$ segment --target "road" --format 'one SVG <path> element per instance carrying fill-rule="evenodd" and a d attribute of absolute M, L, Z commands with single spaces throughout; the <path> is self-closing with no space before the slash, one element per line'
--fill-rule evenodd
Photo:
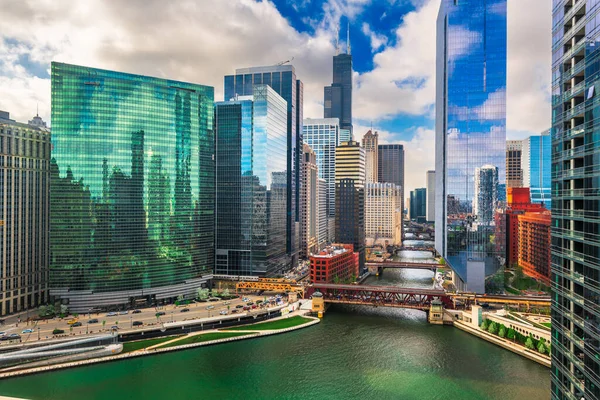
<path fill-rule="evenodd" d="M 73 328 L 71 332 L 68 322 L 72 317 L 62 319 L 56 318 L 37 322 L 33 321 L 28 324 L 25 322 L 1 325 L 0 330 L 6 334 L 17 333 L 21 335 L 22 342 L 38 342 L 38 326 L 40 340 L 53 339 L 52 331 L 57 328 L 64 330 L 66 335 L 75 334 L 75 336 L 90 334 L 107 333 L 113 325 L 119 326 L 119 331 L 133 331 L 143 329 L 163 323 L 218 316 L 220 312 L 229 308 L 229 312 L 236 309 L 236 305 L 245 305 L 241 298 L 228 300 L 229 304 L 224 300 L 215 302 L 195 303 L 185 306 L 178 307 L 173 305 L 163 306 L 159 309 L 151 308 L 140 309 L 142 313 L 122 315 L 108 317 L 106 313 L 79 315 L 78 320 L 83 326 Z M 245 295 L 252 302 L 263 300 L 265 296 Z M 26 334 L 20 333 L 26 329 L 33 329 L 34 333 Z M 133 321 L 139 321 L 144 324 L 140 326 L 132 326 Z M 160 311 L 165 312 L 164 316 L 156 317 L 156 313 Z M 90 319 L 97 319 L 98 323 L 87 324 Z M 214 306 L 214 309 L 206 310 L 207 306 Z M 189 308 L 189 312 L 180 312 L 185 308 Z M 0 342 L 0 345 L 8 344 L 8 341 Z M 103 321 L 106 321 L 103 331 Z"/>

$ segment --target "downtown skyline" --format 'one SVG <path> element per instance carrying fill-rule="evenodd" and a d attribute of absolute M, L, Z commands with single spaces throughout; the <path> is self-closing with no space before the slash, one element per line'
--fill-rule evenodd
<path fill-rule="evenodd" d="M 331 57 L 335 54 L 336 32 L 339 28 L 339 46 L 344 50 L 348 20 L 352 45 L 354 92 L 353 110 L 354 140 L 359 139 L 372 126 L 379 134 L 379 144 L 400 143 L 406 147 L 406 163 L 418 171 L 435 168 L 433 154 L 429 150 L 434 147 L 435 33 L 427 27 L 435 23 L 440 0 L 352 1 L 329 0 L 324 2 L 312 1 L 290 6 L 281 1 L 262 3 L 247 0 L 236 5 L 224 3 L 212 5 L 194 14 L 193 4 L 184 2 L 174 6 L 157 21 L 155 27 L 163 26 L 165 33 L 152 45 L 144 43 L 144 35 L 154 34 L 136 22 L 136 3 L 118 8 L 110 3 L 97 4 L 93 12 L 102 14 L 116 28 L 112 31 L 102 24 L 92 27 L 81 27 L 74 16 L 75 11 L 87 16 L 91 11 L 82 5 L 71 10 L 68 5 L 57 2 L 50 6 L 38 5 L 34 8 L 16 4 L 6 10 L 11 21 L 18 22 L 22 11 L 44 19 L 32 26 L 0 23 L 0 94 L 4 100 L 2 104 L 18 121 L 30 118 L 38 104 L 41 117 L 50 121 L 50 64 L 52 60 L 210 85 L 215 87 L 215 99 L 223 99 L 223 74 L 231 74 L 238 68 L 274 64 L 290 59 L 304 83 L 304 118 L 321 118 L 323 114 L 323 87 L 332 84 Z M 522 139 L 547 129 L 550 118 L 549 76 L 550 22 L 540 16 L 526 21 L 513 4 L 508 2 L 508 21 L 507 139 Z M 208 18 L 192 30 L 183 31 L 179 23 L 184 13 L 191 22 L 211 12 L 220 23 L 215 24 Z M 425 185 L 423 174 L 407 172 L 405 193 Z M 536 9 L 551 7 L 542 0 L 525 0 L 520 7 Z M 236 34 L 235 25 L 243 20 L 246 28 L 244 35 Z M 116 44 L 115 33 L 132 46 Z M 150 3 L 143 12 L 155 12 L 154 4 Z M 264 27 L 260 21 L 265 18 L 274 22 Z M 106 40 L 93 40 L 90 34 Z M 229 15 L 226 21 L 218 15 Z"/>

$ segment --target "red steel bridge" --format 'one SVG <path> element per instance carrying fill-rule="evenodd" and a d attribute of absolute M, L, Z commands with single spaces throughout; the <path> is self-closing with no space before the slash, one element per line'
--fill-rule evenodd
<path fill-rule="evenodd" d="M 417 309 L 425 311 L 429 311 L 431 304 L 434 300 L 439 300 L 448 309 L 454 309 L 454 304 L 451 298 L 444 290 L 404 288 L 389 286 L 372 286 L 316 283 L 306 287 L 305 298 L 309 298 L 317 290 L 323 294 L 323 298 L 326 303 L 331 303 L 380 306 Z"/>
<path fill-rule="evenodd" d="M 385 261 L 383 262 L 368 262 L 365 264 L 370 272 L 379 273 L 384 269 L 390 268 L 403 269 L 423 269 L 430 270 L 435 273 L 436 269 L 441 266 L 436 263 L 427 263 L 407 262 L 403 262 Z"/>

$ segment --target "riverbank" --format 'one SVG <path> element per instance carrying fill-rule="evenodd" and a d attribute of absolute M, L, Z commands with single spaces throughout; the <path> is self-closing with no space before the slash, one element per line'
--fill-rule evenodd
<path fill-rule="evenodd" d="M 203 346 L 209 346 L 234 341 L 280 334 L 308 327 L 316 324 L 320 322 L 318 318 L 306 316 L 307 312 L 304 310 L 299 310 L 292 313 L 263 322 L 242 326 L 235 334 L 231 328 L 210 330 L 182 335 L 176 338 L 137 350 L 105 357 L 64 363 L 42 367 L 38 367 L 16 371 L 0 373 L 0 379 L 35 374 L 63 369 L 73 368 L 86 365 L 101 363 L 157 354 L 174 351 Z M 300 317 L 309 320 L 304 323 L 281 329 L 262 329 L 262 325 L 290 318 Z M 214 335 L 221 334 L 226 337 L 210 340 L 193 342 L 192 338 L 210 334 Z M 181 341 L 187 344 L 175 345 L 175 341 Z M 258 327 L 253 331 L 252 326 Z M 188 343 L 184 342 L 186 339 Z"/>

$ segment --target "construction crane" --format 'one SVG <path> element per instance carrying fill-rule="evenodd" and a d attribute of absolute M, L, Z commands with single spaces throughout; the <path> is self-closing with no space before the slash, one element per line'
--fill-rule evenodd
<path fill-rule="evenodd" d="M 275 66 L 280 66 L 288 63 L 294 60 L 294 57 L 291 58 L 291 59 L 284 61 L 278 62 L 280 63 L 275 64 Z"/>

